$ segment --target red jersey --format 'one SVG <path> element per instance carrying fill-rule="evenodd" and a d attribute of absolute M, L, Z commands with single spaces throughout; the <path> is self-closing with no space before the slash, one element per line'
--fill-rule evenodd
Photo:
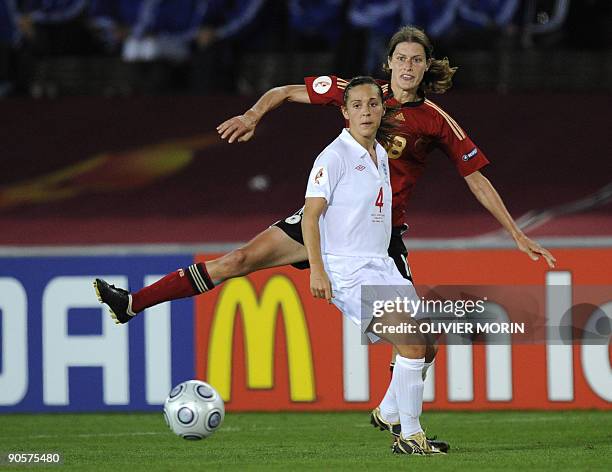
<path fill-rule="evenodd" d="M 415 185 L 424 170 L 428 154 L 436 148 L 441 149 L 453 163 L 461 176 L 465 177 L 487 165 L 489 161 L 484 154 L 473 142 L 455 120 L 436 104 L 427 99 L 401 104 L 392 96 L 388 82 L 378 81 L 383 90 L 386 105 L 398 109 L 394 117 L 397 123 L 396 133 L 392 145 L 387 148 L 389 158 L 391 185 L 393 191 L 392 206 L 392 226 L 399 226 L 403 224 L 407 205 Z M 349 81 L 334 76 L 306 77 L 305 82 L 311 103 L 316 104 L 341 106 L 343 102 L 343 93 Z"/>

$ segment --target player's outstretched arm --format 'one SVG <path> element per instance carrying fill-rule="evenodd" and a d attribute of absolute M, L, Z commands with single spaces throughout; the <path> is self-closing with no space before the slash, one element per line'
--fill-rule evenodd
<path fill-rule="evenodd" d="M 306 199 L 302 220 L 302 231 L 305 247 L 307 251 L 311 274 L 310 279 L 310 286 L 311 294 L 317 298 L 323 298 L 330 302 L 333 297 L 331 285 L 329 278 L 324 269 L 321 251 L 320 238 L 319 219 L 327 205 L 326 199 L 321 197 L 310 197 Z"/>
<path fill-rule="evenodd" d="M 310 99 L 305 85 L 287 85 L 274 88 L 268 91 L 248 110 L 244 114 L 235 116 L 225 121 L 218 126 L 217 130 L 223 140 L 227 139 L 228 143 L 239 142 L 245 142 L 249 140 L 253 137 L 255 129 L 258 123 L 265 114 L 279 106 L 286 101 L 310 104 Z"/>
<path fill-rule="evenodd" d="M 478 200 L 497 220 L 508 232 L 514 240 L 519 250 L 525 252 L 532 260 L 537 261 L 540 256 L 544 258 L 550 268 L 555 268 L 556 259 L 550 252 L 526 236 L 517 225 L 506 208 L 501 198 L 496 190 L 487 178 L 478 171 L 464 177 L 470 189 Z"/>

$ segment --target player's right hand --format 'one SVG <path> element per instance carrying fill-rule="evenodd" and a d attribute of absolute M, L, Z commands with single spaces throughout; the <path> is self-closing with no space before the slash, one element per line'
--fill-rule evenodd
<path fill-rule="evenodd" d="M 310 287 L 311 293 L 315 298 L 319 298 L 326 299 L 330 304 L 333 296 L 330 280 L 329 280 L 328 276 L 324 270 L 311 270 L 310 281 Z"/>
<path fill-rule="evenodd" d="M 255 123 L 244 115 L 237 115 L 225 121 L 216 128 L 222 140 L 223 139 L 227 139 L 228 143 L 232 143 L 237 140 L 239 142 L 245 142 L 249 140 L 253 137 L 256 125 Z"/>

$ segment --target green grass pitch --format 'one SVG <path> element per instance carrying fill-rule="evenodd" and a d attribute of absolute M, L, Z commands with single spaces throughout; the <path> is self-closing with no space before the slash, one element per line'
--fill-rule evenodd
<path fill-rule="evenodd" d="M 612 411 L 568 411 L 564 412 L 426 412 L 421 419 L 428 431 L 451 443 L 451 453 L 446 456 L 425 457 L 392 455 L 390 451 L 391 436 L 369 426 L 369 415 L 365 412 L 327 413 L 228 413 L 221 429 L 210 438 L 199 441 L 186 441 L 174 435 L 168 430 L 160 413 L 0 415 L 0 449 L 1 453 L 21 451 L 35 452 L 54 451 L 63 453 L 64 464 L 50 467 L 0 466 L 1 470 L 108 470 L 116 472 L 171 470 L 392 470 L 398 468 L 410 468 L 421 471 L 468 470 L 612 470 Z"/>

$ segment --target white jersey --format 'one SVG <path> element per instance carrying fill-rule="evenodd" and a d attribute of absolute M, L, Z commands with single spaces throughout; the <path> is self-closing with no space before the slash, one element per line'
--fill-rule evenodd
<path fill-rule="evenodd" d="M 377 157 L 378 167 L 373 162 L 366 149 L 357 142 L 345 128 L 338 137 L 322 151 L 315 161 L 309 178 L 305 197 L 324 197 L 327 202 L 327 208 L 319 220 L 322 254 L 355 257 L 388 257 L 388 249 L 391 233 L 391 200 L 392 196 L 387 153 L 381 145 L 376 143 L 375 149 Z"/>

